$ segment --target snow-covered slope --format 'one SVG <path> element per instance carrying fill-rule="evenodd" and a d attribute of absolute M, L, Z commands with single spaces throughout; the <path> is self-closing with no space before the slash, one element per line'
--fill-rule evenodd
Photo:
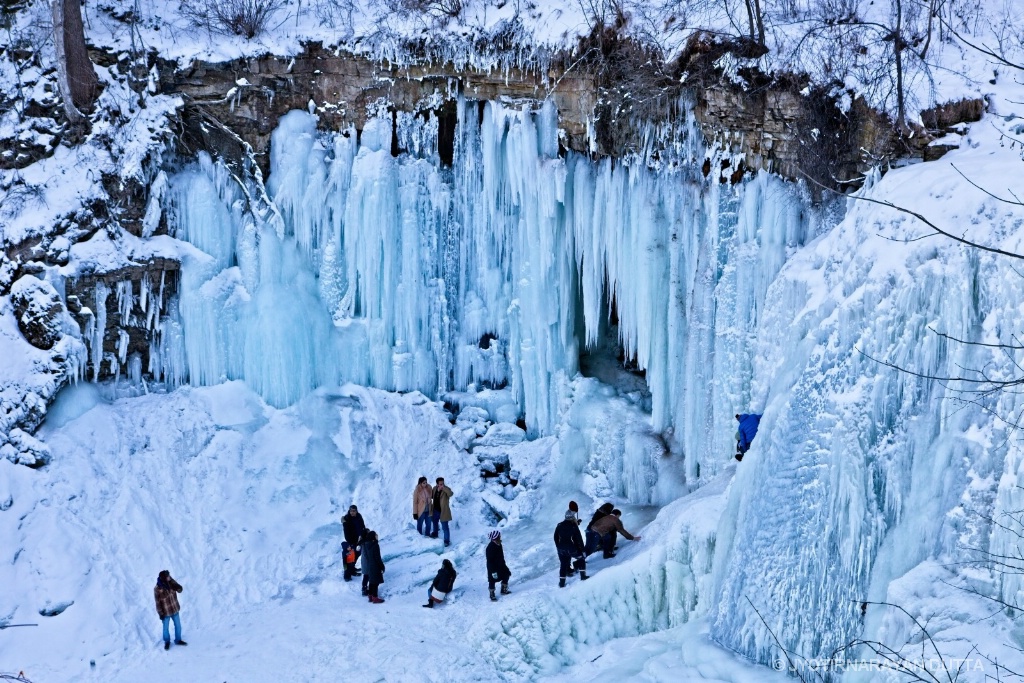
<path fill-rule="evenodd" d="M 486 489 L 473 456 L 452 444 L 450 425 L 440 408 L 417 394 L 401 396 L 352 386 L 315 392 L 287 410 L 272 409 L 238 381 L 217 386 L 110 401 L 91 384 L 68 389 L 52 410 L 43 435 L 56 457 L 42 472 L 2 462 L 0 533 L 11 555 L 1 572 L 4 585 L 20 587 L 0 597 L 4 623 L 39 623 L 39 627 L 6 629 L 0 642 L 0 668 L 24 670 L 32 680 L 82 680 L 94 675 L 110 681 L 205 679 L 212 675 L 251 680 L 334 680 L 339 667 L 348 667 L 350 680 L 458 680 L 531 679 L 582 659 L 589 649 L 617 636 L 634 635 L 683 624 L 703 610 L 716 520 L 729 476 L 670 507 L 615 561 L 594 560 L 590 582 L 559 591 L 551 531 L 567 505 L 557 483 L 569 487 L 557 441 L 549 438 L 505 448 L 515 465 L 533 474 L 524 477 L 501 522 L 514 593 L 495 606 L 487 600 L 482 552 L 494 513 L 485 508 Z M 431 613 L 418 606 L 443 552 L 442 542 L 417 536 L 410 517 L 412 485 L 419 475 L 443 476 L 454 491 L 453 547 L 444 552 L 461 573 L 449 603 Z M 339 517 L 353 501 L 379 537 L 387 568 L 383 608 L 366 604 L 355 583 L 341 582 Z M 186 588 L 180 599 L 188 650 L 163 652 L 152 597 L 154 576 L 167 567 Z M 749 680 L 749 666 L 723 654 L 719 666 L 728 680 Z M 654 512 L 625 505 L 627 526 L 636 531 Z M 569 467 L 582 510 L 591 509 L 590 498 L 579 493 L 581 472 Z M 710 647 L 694 635 L 694 647 Z"/>

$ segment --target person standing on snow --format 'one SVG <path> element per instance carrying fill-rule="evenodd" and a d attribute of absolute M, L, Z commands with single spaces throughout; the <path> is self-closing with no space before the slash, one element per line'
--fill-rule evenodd
<path fill-rule="evenodd" d="M 384 582 L 384 573 L 386 568 L 381 555 L 377 534 L 371 530 L 367 530 L 363 542 L 363 551 L 365 576 L 368 586 L 368 593 L 369 603 L 380 604 L 385 601 L 378 596 L 379 585 Z"/>
<path fill-rule="evenodd" d="M 450 560 L 444 559 L 441 567 L 431 585 L 428 589 L 428 603 L 422 606 L 426 608 L 433 608 L 435 603 L 442 603 L 447 595 L 452 591 L 457 574 Z"/>
<path fill-rule="evenodd" d="M 366 555 L 363 553 L 360 557 L 360 566 L 362 573 L 361 591 L 363 596 L 369 596 L 369 575 Z M 360 547 L 364 546 L 369 530 L 366 530 L 360 540 Z"/>
<path fill-rule="evenodd" d="M 361 554 L 360 545 L 366 526 L 355 504 L 353 504 L 342 518 L 343 529 L 345 540 L 343 547 L 343 553 L 351 557 L 347 552 L 349 548 L 354 549 L 355 555 L 351 562 L 344 560 L 345 568 L 344 580 L 349 581 L 353 577 L 361 574 L 356 568 L 356 562 Z"/>
<path fill-rule="evenodd" d="M 605 503 L 596 510 L 586 530 L 586 537 L 585 552 L 588 556 L 599 549 L 601 541 L 600 536 L 593 528 L 596 522 L 602 518 L 611 514 L 614 507 L 612 503 Z"/>
<path fill-rule="evenodd" d="M 181 638 L 181 627 L 179 614 L 180 608 L 176 593 L 182 593 L 183 589 L 171 576 L 168 570 L 163 570 L 159 573 L 154 592 L 157 612 L 162 621 L 164 646 L 165 651 L 170 648 L 169 622 L 173 620 L 175 633 L 175 644 L 183 646 L 188 644 Z"/>
<path fill-rule="evenodd" d="M 432 524 L 432 490 L 428 482 L 427 477 L 421 476 L 414 490 L 413 497 L 413 516 L 417 523 L 417 531 L 422 535 L 430 535 Z"/>
<path fill-rule="evenodd" d="M 742 461 L 745 454 L 750 447 L 753 439 L 756 436 L 762 415 L 758 414 L 736 414 L 735 418 L 738 422 L 738 429 L 736 433 L 737 447 L 737 452 L 735 456 L 737 461 Z"/>
<path fill-rule="evenodd" d="M 579 530 L 579 520 L 571 509 L 566 512 L 564 520 L 557 525 L 554 532 L 554 541 L 560 562 L 559 577 L 559 587 L 566 587 L 566 578 L 576 570 L 580 570 L 580 580 L 587 580 L 584 546 L 582 536 Z M 575 567 L 571 566 L 575 559 Z"/>
<path fill-rule="evenodd" d="M 500 580 L 502 595 L 510 594 L 508 587 L 508 582 L 511 576 L 511 572 L 505 562 L 500 532 L 495 530 L 489 533 L 490 541 L 486 549 L 486 558 L 490 601 L 497 601 L 495 586 Z"/>
<path fill-rule="evenodd" d="M 452 490 L 445 485 L 443 477 L 438 477 L 436 481 L 436 485 L 432 491 L 432 508 L 433 530 L 431 534 L 431 538 L 437 538 L 439 529 L 438 525 L 440 522 L 440 528 L 443 532 L 444 546 L 450 546 L 450 538 L 449 523 L 452 519 L 452 514 L 450 508 L 450 499 L 453 495 Z"/>
<path fill-rule="evenodd" d="M 621 515 L 621 511 L 617 509 L 613 509 L 611 514 L 602 517 L 593 524 L 593 531 L 599 534 L 604 552 L 604 558 L 611 558 L 616 556 L 613 551 L 615 546 L 617 533 L 621 533 L 627 540 L 636 541 L 642 540 L 640 536 L 633 536 L 624 528 L 620 519 Z"/>

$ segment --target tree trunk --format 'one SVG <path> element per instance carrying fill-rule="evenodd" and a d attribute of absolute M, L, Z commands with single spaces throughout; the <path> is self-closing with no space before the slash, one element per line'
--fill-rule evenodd
<path fill-rule="evenodd" d="M 751 40 L 756 40 L 756 33 L 753 4 L 753 0 L 745 0 L 745 6 L 747 11 L 748 21 L 748 33 Z"/>
<path fill-rule="evenodd" d="M 906 135 L 908 131 L 906 120 L 904 80 L 902 52 L 905 46 L 902 34 L 902 0 L 895 0 L 896 20 L 896 25 L 894 43 L 894 52 L 897 84 L 896 82 L 898 130 L 902 134 Z"/>
<path fill-rule="evenodd" d="M 765 33 L 763 13 L 761 6 L 760 0 L 753 0 L 753 9 L 756 22 L 757 34 L 757 40 L 761 46 L 766 46 L 765 39 L 766 41 Z"/>
<path fill-rule="evenodd" d="M 79 0 L 51 0 L 51 9 L 53 20 L 54 37 L 57 59 L 58 80 L 66 111 L 70 120 L 77 121 L 83 118 L 82 110 L 90 109 L 95 99 L 98 89 L 98 80 L 87 52 L 84 33 L 84 27 Z"/>

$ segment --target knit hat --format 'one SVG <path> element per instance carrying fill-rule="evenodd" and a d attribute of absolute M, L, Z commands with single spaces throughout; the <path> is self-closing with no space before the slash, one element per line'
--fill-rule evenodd
<path fill-rule="evenodd" d="M 565 520 L 575 520 L 576 518 L 576 513 L 571 510 L 570 510 L 565 513 Z"/>
<path fill-rule="evenodd" d="M 499 530 L 495 530 L 489 533 L 489 539 L 493 541 L 496 540 L 500 539 L 501 534 Z"/>
<path fill-rule="evenodd" d="M 568 505 L 568 509 L 573 512 L 577 512 L 580 510 L 576 501 L 570 501 Z"/>

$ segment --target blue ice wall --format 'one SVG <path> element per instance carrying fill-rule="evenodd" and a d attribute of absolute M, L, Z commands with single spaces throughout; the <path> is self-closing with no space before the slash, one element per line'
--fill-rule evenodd
<path fill-rule="evenodd" d="M 798 189 L 764 172 L 734 187 L 699 172 L 706 157 L 718 169 L 723 156 L 706 149 L 692 119 L 680 121 L 675 163 L 655 169 L 644 163 L 558 154 L 557 112 L 550 106 L 514 108 L 460 101 L 454 158 L 450 168 L 438 159 L 436 118 L 399 114 L 396 133 L 406 152 L 391 156 L 392 118 L 370 119 L 362 131 L 318 132 L 315 117 L 301 111 L 284 116 L 272 138 L 268 193 L 273 206 L 254 207 L 244 183 L 206 157 L 171 179 L 169 216 L 175 232 L 211 257 L 185 264 L 181 311 L 191 382 L 200 383 L 243 378 L 275 405 L 291 403 L 315 386 L 345 380 L 392 390 L 419 390 L 434 397 L 445 391 L 507 384 L 533 435 L 552 434 L 564 410 L 582 347 L 596 343 L 614 305 L 622 348 L 645 371 L 652 398 L 652 427 L 670 432 L 676 450 L 686 453 L 689 476 L 715 473 L 731 449 L 733 412 L 749 408 L 753 351 L 748 342 L 762 313 L 767 289 L 790 252 L 817 228 Z"/>

